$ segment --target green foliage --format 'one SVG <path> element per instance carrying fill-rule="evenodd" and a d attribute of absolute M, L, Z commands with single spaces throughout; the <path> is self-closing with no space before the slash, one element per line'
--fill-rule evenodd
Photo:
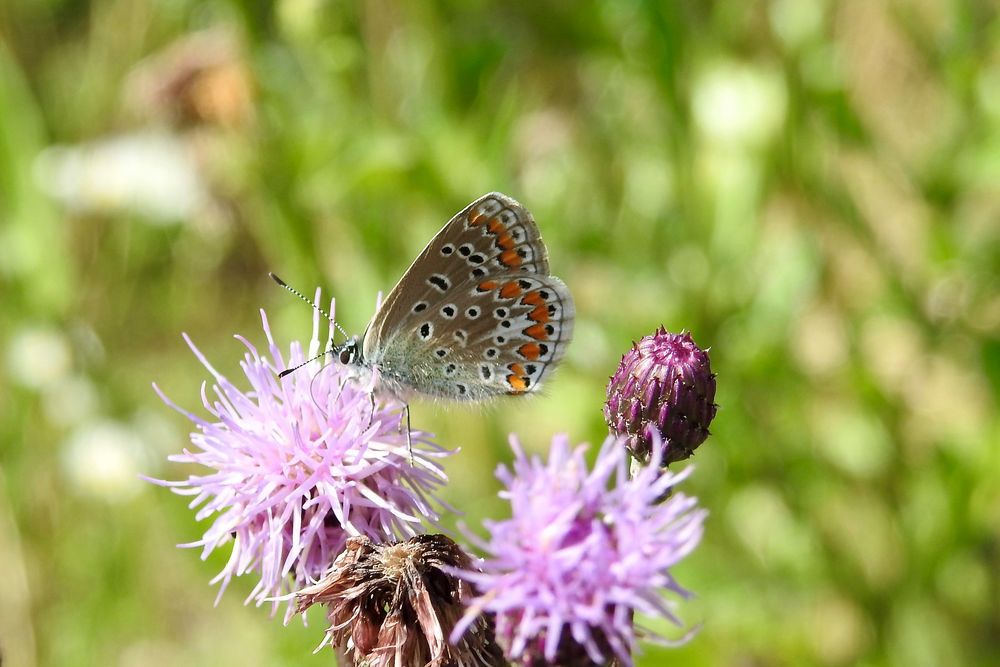
<path fill-rule="evenodd" d="M 559 431 L 596 443 L 607 433 L 600 413 L 605 383 L 628 344 L 661 324 L 710 347 L 722 406 L 688 487 L 712 513 L 704 542 L 677 574 L 699 596 L 680 613 L 702 629 L 681 650 L 647 647 L 640 665 L 988 665 L 1000 651 L 997 544 L 1000 539 L 1000 251 L 1000 18 L 994 4 L 967 0 L 822 0 L 524 3 L 127 0 L 8 0 L 0 9 L 0 348 L 0 649 L 10 665 L 164 664 L 331 664 L 329 653 L 310 654 L 322 635 L 322 617 L 287 626 L 239 603 L 253 584 L 239 580 L 215 609 L 208 580 L 223 564 L 173 547 L 200 534 L 184 501 L 139 480 L 138 473 L 176 478 L 188 473 L 164 460 L 185 445 L 187 422 L 164 408 L 149 387 L 153 380 L 184 407 L 197 408 L 204 371 L 179 337 L 186 330 L 221 371 L 235 377 L 242 351 L 232 332 L 261 342 L 258 308 L 265 306 L 282 341 L 308 336 L 311 314 L 267 279 L 268 269 L 308 292 L 317 282 L 338 298 L 338 320 L 360 333 L 376 302 L 448 216 L 485 191 L 503 190 L 533 210 L 550 249 L 552 269 L 574 290 L 579 320 L 570 354 L 544 397 L 471 411 L 415 404 L 413 422 L 463 451 L 449 463 L 449 496 L 471 526 L 501 511 L 491 471 L 509 457 L 508 431 L 541 448 Z"/>

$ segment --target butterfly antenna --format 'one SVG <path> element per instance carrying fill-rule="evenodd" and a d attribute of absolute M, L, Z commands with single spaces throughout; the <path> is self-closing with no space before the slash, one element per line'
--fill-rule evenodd
<path fill-rule="evenodd" d="M 311 306 L 330 321 L 338 331 L 340 331 L 346 338 L 350 338 L 346 331 L 336 322 L 332 316 L 306 296 L 283 281 L 282 279 L 272 272 L 269 272 L 269 276 L 279 285 Z"/>
<path fill-rule="evenodd" d="M 282 378 L 310 363 L 323 357 L 331 351 L 328 350 L 313 357 L 291 368 L 279 372 L 278 377 Z"/>

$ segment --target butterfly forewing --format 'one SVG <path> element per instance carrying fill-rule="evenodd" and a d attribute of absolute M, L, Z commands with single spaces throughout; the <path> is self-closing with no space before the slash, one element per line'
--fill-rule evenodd
<path fill-rule="evenodd" d="M 418 314 L 425 304 L 438 300 L 452 287 L 499 272 L 507 272 L 513 269 L 548 275 L 547 253 L 534 220 L 519 203 L 503 194 L 493 192 L 480 197 L 454 216 L 431 240 L 388 295 L 369 326 L 369 333 L 375 337 L 367 343 L 386 339 L 386 326 L 395 327 L 415 308 Z"/>
<path fill-rule="evenodd" d="M 562 356 L 572 333 L 574 310 L 569 290 L 559 279 L 548 275 L 547 253 L 535 223 L 528 212 L 514 200 L 499 193 L 490 193 L 476 200 L 451 219 L 420 254 L 374 316 L 364 339 L 364 360 L 379 368 L 383 378 L 398 389 L 456 400 L 480 400 L 505 393 L 518 394 L 533 391 Z"/>

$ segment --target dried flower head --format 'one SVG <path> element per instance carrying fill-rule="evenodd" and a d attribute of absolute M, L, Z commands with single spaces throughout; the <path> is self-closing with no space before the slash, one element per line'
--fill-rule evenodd
<path fill-rule="evenodd" d="M 479 592 L 451 637 L 454 641 L 481 612 L 495 614 L 496 635 L 508 658 L 523 665 L 602 665 L 614 660 L 629 666 L 636 636 L 632 618 L 635 612 L 661 617 L 680 625 L 663 593 L 669 591 L 683 598 L 689 594 L 675 582 L 669 569 L 689 554 L 700 541 L 705 512 L 696 508 L 696 500 L 678 492 L 660 504 L 667 490 L 687 476 L 649 466 L 629 480 L 627 452 L 619 440 L 610 437 L 600 449 L 593 471 L 587 468 L 583 446 L 571 450 L 565 437 L 555 438 L 548 461 L 524 455 L 516 439 L 511 438 L 516 457 L 511 471 L 502 466 L 496 473 L 507 489 L 500 494 L 511 502 L 511 519 L 486 524 L 492 537 L 480 546 L 488 553 L 480 571 L 469 570 L 459 574 Z"/>
<path fill-rule="evenodd" d="M 201 539 L 182 546 L 201 547 L 203 558 L 225 544 L 232 544 L 231 558 L 212 583 L 222 581 L 219 597 L 233 577 L 255 572 L 261 577 L 247 599 L 261 604 L 283 594 L 314 582 L 325 573 L 351 536 L 366 536 L 377 542 L 415 535 L 423 520 L 437 521 L 433 491 L 447 480 L 435 459 L 451 454 L 431 442 L 425 433 L 412 431 L 412 466 L 399 404 L 374 398 L 344 366 L 315 361 L 279 380 L 277 373 L 315 355 L 320 350 L 318 314 L 315 319 L 307 355 L 295 341 L 286 362 L 272 336 L 266 317 L 261 311 L 270 359 L 240 336 L 248 351 L 241 365 L 251 388 L 245 391 L 215 370 L 188 338 L 189 346 L 215 379 L 211 396 L 202 386 L 202 401 L 212 418 L 204 419 L 177 407 L 157 389 L 164 401 L 189 418 L 197 427 L 190 437 L 194 448 L 168 458 L 173 461 L 207 467 L 211 471 L 179 481 L 149 480 L 170 487 L 176 494 L 192 496 L 197 520 L 215 517 Z"/>
<path fill-rule="evenodd" d="M 627 445 L 632 454 L 643 463 L 648 462 L 655 442 L 664 448 L 659 457 L 663 465 L 688 458 L 709 435 L 709 426 L 718 409 L 714 401 L 716 384 L 707 353 L 699 348 L 688 333 L 670 334 L 662 326 L 657 332 L 643 338 L 624 355 L 618 368 L 608 384 L 604 415 L 612 434 L 627 438 Z"/>
<path fill-rule="evenodd" d="M 449 572 L 454 569 L 469 570 L 472 566 L 469 556 L 451 539 L 443 535 L 420 535 L 403 542 L 379 545 L 364 537 L 352 538 L 325 578 L 296 594 L 297 609 L 303 612 L 316 603 L 325 604 L 330 625 L 323 643 L 343 649 L 353 664 L 364 664 L 370 667 L 411 666 L 500 666 L 505 664 L 489 623 L 481 617 L 455 646 L 445 640 L 462 614 L 471 593 L 467 584 Z"/>
<path fill-rule="evenodd" d="M 239 41 L 232 33 L 218 28 L 185 35 L 133 67 L 127 78 L 125 88 L 126 102 L 138 112 L 151 119 L 166 121 L 178 127 L 192 127 L 200 125 L 217 125 L 234 129 L 243 126 L 253 119 L 253 80 Z"/>

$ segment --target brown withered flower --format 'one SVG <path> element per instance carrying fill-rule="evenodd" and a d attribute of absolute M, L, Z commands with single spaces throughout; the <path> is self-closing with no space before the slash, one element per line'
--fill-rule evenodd
<path fill-rule="evenodd" d="M 144 117 L 164 121 L 177 128 L 211 125 L 238 129 L 253 118 L 254 85 L 244 52 L 237 37 L 226 30 L 214 29 L 186 35 L 142 61 L 129 72 L 125 88 L 125 102 Z"/>
<path fill-rule="evenodd" d="M 473 567 L 471 559 L 454 541 L 443 535 L 419 535 L 408 540 L 390 544 L 378 544 L 365 537 L 350 538 L 328 574 L 321 581 L 296 593 L 296 606 L 299 613 L 318 603 L 326 606 L 329 625 L 325 642 L 341 650 L 353 664 L 375 667 L 405 666 L 410 667 L 490 667 L 507 665 L 495 640 L 491 618 L 483 617 L 464 634 L 457 645 L 449 644 L 448 637 L 465 610 L 464 603 L 474 594 L 466 583 L 446 571 L 453 568 L 467 571 Z"/>

